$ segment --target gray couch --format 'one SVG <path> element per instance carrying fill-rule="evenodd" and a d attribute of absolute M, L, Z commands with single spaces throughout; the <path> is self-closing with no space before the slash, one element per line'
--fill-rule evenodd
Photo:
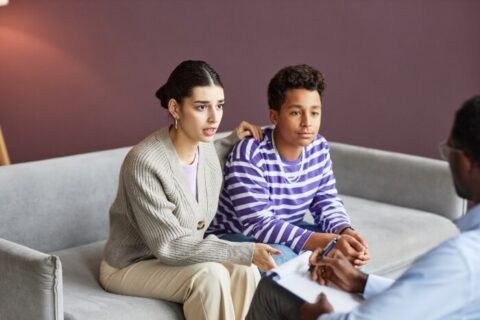
<path fill-rule="evenodd" d="M 108 230 L 108 210 L 116 191 L 120 165 L 129 147 L 9 166 L 0 168 L 0 320 L 45 319 L 75 319 L 79 320 L 108 319 L 183 319 L 181 305 L 159 300 L 117 295 L 105 292 L 97 281 L 99 264 Z M 331 143 L 331 151 L 338 187 L 355 227 L 368 239 L 372 258 L 365 271 L 395 277 L 401 272 L 420 254 L 458 232 L 450 220 L 460 217 L 465 209 L 465 203 L 455 196 L 446 162 L 341 144 Z"/>

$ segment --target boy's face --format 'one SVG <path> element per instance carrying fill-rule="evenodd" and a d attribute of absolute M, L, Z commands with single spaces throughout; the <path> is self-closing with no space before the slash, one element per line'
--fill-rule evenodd
<path fill-rule="evenodd" d="M 306 146 L 312 142 L 319 131 L 321 122 L 321 98 L 317 90 L 297 89 L 290 89 L 286 91 L 284 103 L 281 106 L 280 111 L 270 109 L 270 118 L 272 123 L 276 125 L 276 130 L 278 134 L 278 143 L 292 147 L 302 147 Z"/>

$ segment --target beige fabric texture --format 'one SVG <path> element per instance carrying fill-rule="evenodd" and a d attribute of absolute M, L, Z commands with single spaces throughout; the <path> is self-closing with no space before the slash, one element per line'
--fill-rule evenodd
<path fill-rule="evenodd" d="M 132 264 L 125 268 L 119 269 L 109 266 L 107 262 L 102 261 L 100 269 L 100 282 L 107 291 L 120 294 L 163 299 L 183 304 L 184 315 L 187 320 L 220 320 L 245 319 L 247 313 L 256 288 L 261 276 L 256 266 L 245 266 L 228 262 L 223 264 L 212 262 L 207 262 L 183 266 L 170 266 L 161 264 L 157 259 L 151 259 Z"/>

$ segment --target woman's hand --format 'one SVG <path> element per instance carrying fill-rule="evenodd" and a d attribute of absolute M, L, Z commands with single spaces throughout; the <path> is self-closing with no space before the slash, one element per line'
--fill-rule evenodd
<path fill-rule="evenodd" d="M 240 123 L 235 130 L 239 139 L 241 139 L 247 136 L 253 136 L 258 142 L 263 136 L 263 132 L 261 128 L 250 123 L 245 121 L 240 122 Z"/>
<path fill-rule="evenodd" d="M 272 254 L 277 255 L 281 254 L 281 251 L 274 248 L 266 244 L 260 243 L 254 243 L 254 250 L 252 262 L 263 271 L 268 271 L 276 266 L 275 262 L 271 256 Z"/>

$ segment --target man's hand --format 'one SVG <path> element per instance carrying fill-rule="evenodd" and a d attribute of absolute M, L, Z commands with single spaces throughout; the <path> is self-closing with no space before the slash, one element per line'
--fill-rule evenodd
<path fill-rule="evenodd" d="M 323 257 L 320 255 L 318 259 L 312 255 L 310 259 L 310 263 L 315 266 L 312 275 L 312 279 L 324 285 L 334 285 L 346 291 L 354 293 L 363 293 L 367 281 L 368 275 L 360 271 L 352 265 L 348 259 L 343 255 L 341 251 L 337 250 L 332 257 Z"/>
<path fill-rule="evenodd" d="M 325 294 L 321 293 L 319 296 L 318 300 L 315 304 L 305 303 L 300 307 L 300 320 L 315 320 L 321 315 L 325 313 L 329 313 L 334 311 Z"/>

